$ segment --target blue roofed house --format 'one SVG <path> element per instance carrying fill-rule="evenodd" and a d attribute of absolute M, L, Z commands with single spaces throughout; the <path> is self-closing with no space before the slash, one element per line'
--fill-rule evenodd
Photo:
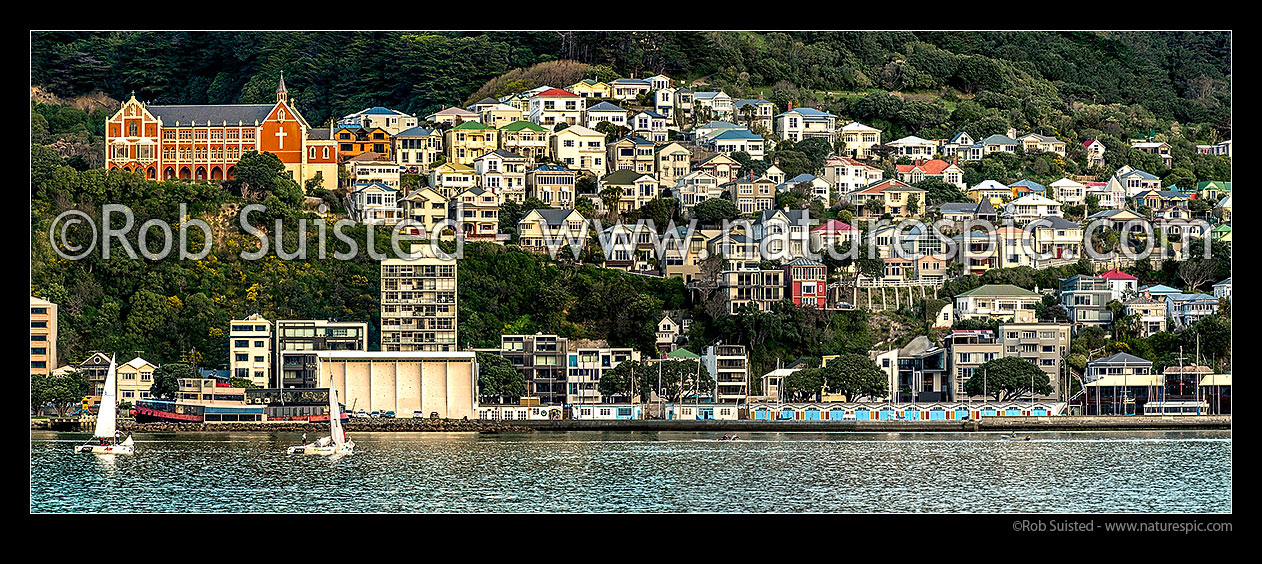
<path fill-rule="evenodd" d="M 756 132 L 767 133 L 773 132 L 773 125 L 775 105 L 771 101 L 760 98 L 755 99 L 741 99 L 733 102 L 734 118 Z"/>
<path fill-rule="evenodd" d="M 629 113 L 627 110 L 609 102 L 601 102 L 592 106 L 586 108 L 584 114 L 584 126 L 588 128 L 595 129 L 599 123 L 605 122 L 615 126 L 629 128 L 629 121 L 628 117 Z"/>
<path fill-rule="evenodd" d="M 704 109 L 708 112 L 710 118 L 732 118 L 734 110 L 731 97 L 722 91 L 697 91 L 692 94 L 692 103 L 693 111 L 699 112 Z M 679 103 L 680 108 L 682 109 L 684 101 L 680 98 Z"/>
<path fill-rule="evenodd" d="M 1131 168 L 1130 166 L 1123 166 L 1115 172 L 1108 182 L 1110 186 L 1116 183 L 1120 185 L 1124 191 L 1127 199 L 1147 190 L 1161 190 L 1161 182 L 1159 178 L 1154 175 L 1141 170 Z"/>
<path fill-rule="evenodd" d="M 789 192 L 793 190 L 800 184 L 805 183 L 809 185 L 807 192 L 811 197 L 824 203 L 826 207 L 831 204 L 831 197 L 832 185 L 826 180 L 807 173 L 803 173 L 796 176 L 777 186 L 777 190 L 781 192 Z"/>
<path fill-rule="evenodd" d="M 835 115 L 815 108 L 800 107 L 794 108 L 775 116 L 774 123 L 775 132 L 782 139 L 796 142 L 812 138 L 824 138 L 832 145 L 836 145 L 836 137 L 837 119 Z"/>
<path fill-rule="evenodd" d="M 1014 153 L 1019 144 L 1016 140 L 1006 135 L 996 134 L 985 138 L 981 142 L 983 156 L 998 152 L 1010 153 Z"/>
<path fill-rule="evenodd" d="M 612 97 L 617 100 L 635 100 L 639 94 L 646 94 L 653 88 L 647 80 L 630 78 L 619 78 L 609 82 Z"/>
<path fill-rule="evenodd" d="M 1174 325 L 1171 329 L 1187 327 L 1207 317 L 1217 314 L 1219 307 L 1219 299 L 1212 295 L 1201 293 L 1178 293 L 1166 295 L 1167 317 L 1173 321 Z"/>
<path fill-rule="evenodd" d="M 740 128 L 725 131 L 711 138 L 708 144 L 716 152 L 726 155 L 735 152 L 746 152 L 752 159 L 762 160 L 765 155 L 765 139 L 748 129 Z"/>
<path fill-rule="evenodd" d="M 668 120 L 664 115 L 650 110 L 644 110 L 630 117 L 630 124 L 633 134 L 649 140 L 656 144 L 664 144 L 668 142 Z"/>

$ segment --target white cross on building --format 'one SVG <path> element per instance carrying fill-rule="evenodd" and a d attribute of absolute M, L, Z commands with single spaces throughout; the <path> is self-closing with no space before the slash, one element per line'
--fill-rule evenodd
<path fill-rule="evenodd" d="M 279 146 L 280 150 L 284 148 L 284 138 L 288 134 L 283 130 L 278 130 L 275 134 L 278 138 Z"/>

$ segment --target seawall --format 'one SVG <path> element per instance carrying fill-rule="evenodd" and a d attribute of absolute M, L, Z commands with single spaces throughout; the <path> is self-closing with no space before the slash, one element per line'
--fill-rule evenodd
<path fill-rule="evenodd" d="M 1151 416 L 1113 417 L 1085 416 L 1031 417 L 1008 416 L 966 421 L 859 421 L 669 420 L 578 420 L 474 421 L 418 419 L 352 419 L 345 424 L 347 432 L 460 432 L 505 433 L 543 431 L 595 431 L 618 432 L 641 431 L 730 432 L 1001 432 L 1024 431 L 1157 430 L 1206 430 L 1231 428 L 1231 415 L 1169 417 Z M 162 422 L 140 423 L 120 421 L 119 430 L 137 433 L 201 432 L 299 432 L 318 433 L 329 429 L 325 423 L 282 422 L 266 423 L 182 423 Z M 32 420 L 32 429 L 47 428 Z M 60 428 L 67 431 L 91 429 Z"/>

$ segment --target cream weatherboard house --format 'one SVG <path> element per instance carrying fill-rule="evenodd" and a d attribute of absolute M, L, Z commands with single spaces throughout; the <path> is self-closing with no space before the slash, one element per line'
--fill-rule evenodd
<path fill-rule="evenodd" d="M 605 135 L 597 131 L 578 125 L 573 125 L 553 135 L 551 139 L 552 145 L 552 153 L 558 161 L 573 169 L 586 171 L 599 177 L 607 173 L 605 141 Z"/>

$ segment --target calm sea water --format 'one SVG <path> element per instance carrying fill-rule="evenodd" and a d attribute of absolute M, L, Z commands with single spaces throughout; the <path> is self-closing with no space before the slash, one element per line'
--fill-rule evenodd
<path fill-rule="evenodd" d="M 356 455 L 335 459 L 286 455 L 283 448 L 299 441 L 293 433 L 189 434 L 149 434 L 137 437 L 137 454 L 129 458 L 73 454 L 86 433 L 31 432 L 31 512 L 983 512 L 1226 512 L 1231 510 L 1231 437 L 1229 431 L 1032 433 L 1030 442 L 1006 442 L 986 433 L 760 433 L 743 435 L 738 442 L 717 442 L 713 433 L 617 433 L 585 432 L 482 435 L 470 433 L 355 433 Z"/>

